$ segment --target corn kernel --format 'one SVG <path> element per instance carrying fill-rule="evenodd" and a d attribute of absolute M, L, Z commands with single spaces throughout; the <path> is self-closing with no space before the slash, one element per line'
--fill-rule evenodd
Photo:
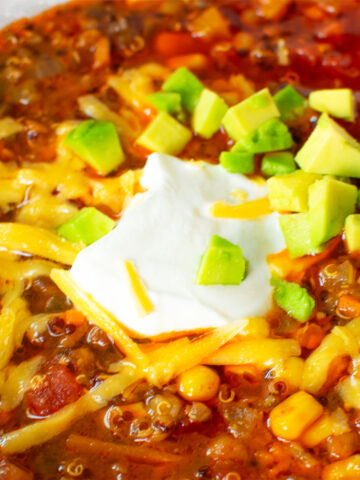
<path fill-rule="evenodd" d="M 323 407 L 309 394 L 303 391 L 299 391 L 289 397 L 278 405 L 271 411 L 269 419 L 269 425 L 275 436 L 290 440 L 297 439 L 306 429 L 320 417 L 323 411 Z"/>
<path fill-rule="evenodd" d="M 207 401 L 214 397 L 217 393 L 220 385 L 220 379 L 217 373 L 209 367 L 201 366 L 197 366 L 181 374 L 178 378 L 178 389 L 179 393 L 184 399 L 192 401 Z"/>
<path fill-rule="evenodd" d="M 340 435 L 347 432 L 351 430 L 349 426 L 347 418 L 343 410 L 339 408 L 331 414 L 325 414 L 320 417 L 310 428 L 305 431 L 301 438 L 302 443 L 308 448 L 312 448 L 331 435 Z"/>
<path fill-rule="evenodd" d="M 360 478 L 360 454 L 356 454 L 344 460 L 339 461 L 329 465 L 325 467 L 323 471 L 322 480 L 352 480 Z"/>

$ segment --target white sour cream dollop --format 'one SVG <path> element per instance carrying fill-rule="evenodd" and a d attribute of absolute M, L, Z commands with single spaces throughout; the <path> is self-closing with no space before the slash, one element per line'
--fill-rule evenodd
<path fill-rule="evenodd" d="M 116 317 L 125 326 L 141 335 L 152 336 L 174 331 L 185 331 L 222 325 L 241 318 L 264 315 L 271 305 L 270 275 L 266 260 L 268 255 L 282 250 L 285 246 L 276 213 L 250 220 L 214 218 L 209 211 L 211 204 L 221 200 L 235 204 L 234 192 L 239 190 L 247 193 L 247 201 L 263 197 L 267 194 L 266 186 L 262 186 L 239 174 L 230 174 L 221 167 L 201 162 L 185 162 L 173 157 L 156 153 L 149 156 L 140 183 L 146 191 L 135 196 L 113 231 L 79 253 L 71 270 L 74 280 L 98 302 Z M 248 263 L 248 272 L 244 281 L 238 286 L 201 286 L 194 284 L 201 257 L 214 233 L 240 246 Z M 131 293 L 124 266 L 124 259 L 133 263 L 145 285 L 155 310 L 145 316 L 141 316 Z"/>

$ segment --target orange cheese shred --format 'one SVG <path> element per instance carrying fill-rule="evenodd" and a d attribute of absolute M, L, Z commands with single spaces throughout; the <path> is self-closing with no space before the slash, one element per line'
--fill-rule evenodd
<path fill-rule="evenodd" d="M 222 201 L 217 202 L 213 204 L 210 208 L 210 212 L 214 217 L 221 218 L 246 219 L 252 219 L 272 213 L 273 211 L 270 205 L 269 199 L 268 197 L 264 197 L 256 200 L 246 202 L 236 205 L 229 205 Z"/>
<path fill-rule="evenodd" d="M 124 266 L 128 276 L 129 283 L 137 305 L 139 312 L 142 316 L 146 316 L 154 310 L 154 306 L 149 297 L 144 284 L 140 276 L 131 262 L 126 260 L 124 262 Z"/>

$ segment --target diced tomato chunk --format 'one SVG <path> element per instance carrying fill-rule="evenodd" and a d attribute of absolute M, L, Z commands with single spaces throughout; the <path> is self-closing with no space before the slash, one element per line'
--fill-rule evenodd
<path fill-rule="evenodd" d="M 33 383 L 32 388 L 26 393 L 26 399 L 31 413 L 40 416 L 45 416 L 55 412 L 66 405 L 75 401 L 82 395 L 82 387 L 77 381 L 74 374 L 67 368 L 62 365 L 54 365 L 47 370 L 44 375 L 39 375 Z"/>
<path fill-rule="evenodd" d="M 33 474 L 22 469 L 11 463 L 5 458 L 0 460 L 0 480 L 33 480 Z"/>
<path fill-rule="evenodd" d="M 161 32 L 156 36 L 154 44 L 155 49 L 157 53 L 163 56 L 167 57 L 181 55 L 185 54 L 196 53 L 202 51 L 204 46 L 202 41 L 200 39 L 192 37 L 190 33 L 184 32 Z"/>

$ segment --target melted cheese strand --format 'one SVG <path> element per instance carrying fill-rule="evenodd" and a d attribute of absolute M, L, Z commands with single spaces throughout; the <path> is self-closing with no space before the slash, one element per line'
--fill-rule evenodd
<path fill-rule="evenodd" d="M 72 265 L 78 252 L 83 248 L 83 244 L 77 244 L 71 243 L 62 239 L 54 233 L 45 229 L 34 226 L 15 223 L 0 223 L 0 248 L 4 248 L 11 251 L 18 251 L 45 258 L 68 265 Z"/>
<path fill-rule="evenodd" d="M 137 365 L 141 368 L 145 368 L 148 364 L 148 358 L 141 350 L 137 344 L 127 335 L 116 318 L 114 317 L 102 307 L 88 294 L 81 289 L 72 278 L 69 272 L 61 269 L 53 269 L 50 276 L 62 292 L 69 297 L 72 303 L 77 306 L 82 313 L 94 324 L 105 331 L 115 342 L 119 349 L 125 354 Z"/>

